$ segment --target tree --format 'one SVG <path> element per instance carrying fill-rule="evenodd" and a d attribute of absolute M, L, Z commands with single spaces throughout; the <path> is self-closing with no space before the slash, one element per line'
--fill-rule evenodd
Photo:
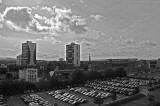
<path fill-rule="evenodd" d="M 155 101 L 155 97 L 153 95 L 149 95 L 148 97 L 149 105 L 152 106 Z"/>
<path fill-rule="evenodd" d="M 73 71 L 71 75 L 72 81 L 76 83 L 81 82 L 83 82 L 85 80 L 85 76 L 83 71 L 76 69 L 78 70 Z"/>
<path fill-rule="evenodd" d="M 54 106 L 58 106 L 58 104 L 56 103 L 54 103 Z"/>
<path fill-rule="evenodd" d="M 118 68 L 115 70 L 116 72 L 117 77 L 125 77 L 127 74 L 124 68 L 120 67 L 122 68 Z"/>
<path fill-rule="evenodd" d="M 154 96 L 153 95 L 149 95 L 148 97 L 148 101 L 152 102 L 153 100 L 154 102 Z"/>
<path fill-rule="evenodd" d="M 112 100 L 116 100 L 117 99 L 117 95 L 116 92 L 112 92 L 112 96 L 111 94 Z"/>
<path fill-rule="evenodd" d="M 94 103 L 99 105 L 100 106 L 102 103 L 103 105 L 104 100 L 102 98 L 98 97 L 96 98 L 94 98 Z"/>
<path fill-rule="evenodd" d="M 112 69 L 109 69 L 105 70 L 105 77 L 107 78 L 111 78 L 115 77 L 115 71 Z"/>
<path fill-rule="evenodd" d="M 89 71 L 88 74 L 88 76 L 89 74 L 88 79 L 92 80 L 101 78 L 101 76 L 100 72 L 94 71 Z"/>
<path fill-rule="evenodd" d="M 157 102 L 153 105 L 151 106 L 160 106 L 160 102 Z"/>

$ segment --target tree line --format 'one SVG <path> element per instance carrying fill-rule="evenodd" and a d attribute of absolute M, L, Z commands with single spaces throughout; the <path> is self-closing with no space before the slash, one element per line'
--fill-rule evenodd
<path fill-rule="evenodd" d="M 23 81 L 14 81 L 10 80 L 2 81 L 0 83 L 0 94 L 6 95 L 7 96 L 14 95 L 22 93 L 24 93 L 24 91 L 31 90 L 39 92 L 39 91 L 53 89 L 58 89 L 65 88 L 71 86 L 83 85 L 88 80 L 97 80 L 95 79 L 102 80 L 107 78 L 124 77 L 126 76 L 126 70 L 125 72 L 124 68 L 119 68 L 114 70 L 112 69 L 107 69 L 104 71 L 82 71 L 78 69 L 77 69 L 71 73 L 70 78 L 71 76 L 71 80 L 63 81 L 61 80 L 56 76 L 51 77 L 49 80 L 44 80 L 40 82 L 36 83 L 31 83 Z"/>

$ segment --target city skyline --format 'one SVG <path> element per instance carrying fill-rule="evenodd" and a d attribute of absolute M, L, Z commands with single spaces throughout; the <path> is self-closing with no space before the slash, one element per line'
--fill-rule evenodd
<path fill-rule="evenodd" d="M 160 6 L 160 1 L 154 0 L 120 0 L 115 1 L 111 0 L 100 0 L 102 1 L 94 0 L 90 1 L 84 0 L 65 0 L 67 1 L 60 0 L 56 0 L 52 1 L 48 0 L 21 0 L 23 1 L 15 0 L 1 0 L 0 3 L 0 57 L 16 57 L 21 51 L 21 43 L 30 40 L 37 43 L 37 59 L 52 60 L 56 60 L 60 58 L 65 58 L 65 45 L 71 42 L 75 42 L 81 44 L 81 60 L 88 59 L 88 54 L 90 53 L 93 59 L 114 58 L 129 58 L 152 59 L 156 59 L 160 57 L 160 39 L 159 32 L 160 22 L 159 20 L 160 16 L 159 12 Z"/>

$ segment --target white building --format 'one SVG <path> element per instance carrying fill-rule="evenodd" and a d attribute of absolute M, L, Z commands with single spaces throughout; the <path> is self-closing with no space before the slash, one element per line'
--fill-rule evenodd
<path fill-rule="evenodd" d="M 17 56 L 16 65 L 21 66 L 22 64 L 22 55 L 19 55 Z"/>
<path fill-rule="evenodd" d="M 38 70 L 35 68 L 27 68 L 25 69 L 19 70 L 19 78 L 20 80 L 24 80 L 28 82 L 35 83 L 33 82 L 38 82 Z"/>
<path fill-rule="evenodd" d="M 80 66 L 80 45 L 78 44 L 72 43 L 68 45 L 66 45 L 66 58 L 67 64 L 69 64 L 73 66 Z"/>
<path fill-rule="evenodd" d="M 36 65 L 36 43 L 32 43 L 31 41 L 27 41 L 27 42 L 22 44 L 22 65 L 25 66 L 32 66 Z"/>

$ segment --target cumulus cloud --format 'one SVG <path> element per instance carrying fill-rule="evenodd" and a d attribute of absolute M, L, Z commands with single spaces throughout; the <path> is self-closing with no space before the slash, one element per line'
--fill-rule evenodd
<path fill-rule="evenodd" d="M 84 0 L 79 0 L 80 3 L 86 7 L 88 7 L 88 6 L 85 2 Z"/>
<path fill-rule="evenodd" d="M 120 41 L 121 44 L 119 45 L 124 46 L 130 46 L 136 43 L 136 41 L 134 39 L 130 38 L 125 39 L 121 38 L 120 37 L 121 43 Z"/>
<path fill-rule="evenodd" d="M 101 21 L 104 17 L 101 15 L 90 15 L 90 18 L 95 19 L 97 21 Z"/>
<path fill-rule="evenodd" d="M 18 52 L 14 49 L 10 48 L 0 48 L 0 52 L 1 56 L 6 57 L 4 56 L 8 57 L 6 56 L 16 55 L 17 53 Z"/>
<path fill-rule="evenodd" d="M 39 57 L 43 59 L 53 60 L 51 59 L 55 58 L 53 59 L 58 59 L 60 56 L 58 54 L 50 53 L 38 53 L 38 57 Z"/>
<path fill-rule="evenodd" d="M 132 44 L 136 42 L 132 39 L 127 39 L 123 41 L 125 42 L 124 43 L 128 44 Z"/>
<path fill-rule="evenodd" d="M 81 2 L 83 5 L 84 1 L 85 0 L 80 0 L 80 4 Z"/>
<path fill-rule="evenodd" d="M 51 41 L 52 45 L 53 44 L 61 43 L 61 41 L 56 40 L 55 37 L 51 36 L 46 36 L 45 35 L 44 40 Z"/>
<path fill-rule="evenodd" d="M 10 29 L 19 30 L 17 31 L 22 30 L 27 32 L 36 33 L 42 33 L 46 34 L 48 33 L 52 34 L 64 32 L 74 32 L 77 34 L 81 34 L 86 32 L 87 30 L 87 25 L 85 21 L 85 19 L 80 16 L 74 15 L 70 9 L 62 8 L 64 9 L 58 8 L 54 6 L 55 7 L 41 7 L 40 11 L 43 10 L 44 10 L 48 11 L 51 15 L 51 17 L 48 17 L 42 16 L 38 14 L 33 14 L 33 9 L 37 9 L 36 8 L 22 7 L 8 7 L 3 13 L 0 18 L 0 22 L 2 21 L 9 26 Z"/>
<path fill-rule="evenodd" d="M 3 19 L 4 21 L 2 14 L 0 12 L 0 28 L 3 28 Z"/>
<path fill-rule="evenodd" d="M 41 25 L 43 21 L 43 25 L 47 26 L 49 31 L 58 32 L 67 32 L 71 31 L 76 33 L 79 34 L 83 33 L 87 31 L 87 26 L 85 20 L 85 19 L 80 16 L 74 15 L 71 10 L 72 9 L 65 9 L 67 8 L 62 9 L 58 8 L 54 6 L 55 7 L 49 8 L 51 7 L 43 7 L 40 9 L 48 11 L 51 15 L 52 13 L 52 17 L 48 18 L 43 16 L 41 16 L 37 14 L 34 17 L 38 19 L 38 21 L 41 21 Z"/>
<path fill-rule="evenodd" d="M 149 48 L 153 48 L 157 46 L 157 43 L 147 40 L 148 41 L 145 41 L 141 42 L 141 46 L 144 47 Z"/>
<path fill-rule="evenodd" d="M 16 50 L 9 48 L 0 48 L 0 51 L 9 51 L 7 52 L 11 51 L 12 52 Z"/>
<path fill-rule="evenodd" d="M 88 41 L 87 39 L 83 38 L 81 39 L 76 40 L 77 43 L 79 43 L 85 47 L 87 47 L 87 48 L 92 46 L 93 44 L 94 46 L 94 42 Z"/>
<path fill-rule="evenodd" d="M 3 14 L 3 18 L 6 20 L 8 20 L 12 22 L 17 26 L 22 27 L 24 29 L 28 27 L 30 22 L 32 21 L 31 10 L 30 8 L 26 7 L 10 7 L 6 8 L 6 9 Z"/>
<path fill-rule="evenodd" d="M 155 48 L 157 47 L 157 43 L 153 42 L 148 40 L 139 42 L 133 41 L 131 40 L 130 42 L 130 40 L 126 42 L 126 45 L 119 48 L 118 49 L 131 51 L 135 51 L 139 52 L 137 51 L 141 52 L 139 51 L 143 50 L 143 52 L 146 51 L 151 51 Z"/>
<path fill-rule="evenodd" d="M 129 40 L 126 40 L 126 44 L 129 44 L 126 46 L 127 45 L 118 48 L 114 51 L 112 53 L 113 56 L 130 56 L 135 57 L 133 56 L 137 57 L 141 57 L 150 56 L 153 54 L 155 46 L 156 47 L 157 47 L 157 43 L 156 43 L 148 40 L 139 42 L 134 43 L 136 42 L 132 40 L 127 39 Z M 134 45 L 129 45 L 132 44 Z"/>

